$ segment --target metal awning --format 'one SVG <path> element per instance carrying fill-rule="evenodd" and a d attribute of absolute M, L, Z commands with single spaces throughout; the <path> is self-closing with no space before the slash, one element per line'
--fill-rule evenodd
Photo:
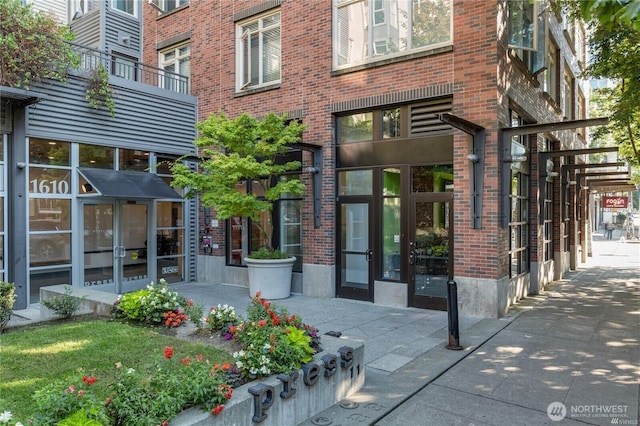
<path fill-rule="evenodd" d="M 83 193 L 87 195 L 93 195 L 117 198 L 140 199 L 181 199 L 183 198 L 160 177 L 153 173 L 129 171 L 120 171 L 108 169 L 82 168 L 78 168 L 80 175 L 85 178 L 88 183 L 83 189 Z"/>

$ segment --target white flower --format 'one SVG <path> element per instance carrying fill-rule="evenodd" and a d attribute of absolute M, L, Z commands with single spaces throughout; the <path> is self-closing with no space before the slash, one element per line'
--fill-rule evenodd
<path fill-rule="evenodd" d="M 256 375 L 258 371 L 257 368 L 253 367 L 250 370 L 250 374 L 252 375 Z"/>
<path fill-rule="evenodd" d="M 12 417 L 12 413 L 9 411 L 5 411 L 0 414 L 0 422 L 9 422 L 9 421 Z"/>
<path fill-rule="evenodd" d="M 18 422 L 14 425 L 17 426 L 22 426 L 24 425 L 20 422 Z"/>
<path fill-rule="evenodd" d="M 127 374 L 131 374 L 135 373 L 135 369 L 131 368 L 130 367 L 127 371 Z"/>

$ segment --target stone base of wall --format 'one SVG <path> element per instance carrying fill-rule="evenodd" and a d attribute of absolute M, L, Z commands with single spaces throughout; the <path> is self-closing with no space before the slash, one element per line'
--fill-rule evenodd
<path fill-rule="evenodd" d="M 222 412 L 215 416 L 198 408 L 192 408 L 181 413 L 169 422 L 174 426 L 209 426 L 246 425 L 257 424 L 269 426 L 295 425 L 301 423 L 359 390 L 363 386 L 365 377 L 364 366 L 364 346 L 359 342 L 323 335 L 321 341 L 323 351 L 315 355 L 314 360 L 304 366 L 292 376 L 273 376 L 257 381 L 251 382 L 235 389 L 232 398 L 226 403 Z"/>
<path fill-rule="evenodd" d="M 118 294 L 111 293 L 82 287 L 72 287 L 72 296 L 82 299 L 77 315 L 92 314 L 96 316 L 110 316 L 113 305 L 118 300 Z M 65 288 L 68 285 L 55 285 L 40 288 L 40 301 L 49 300 L 56 296 L 60 296 L 65 294 Z M 49 320 L 57 317 L 53 312 L 41 304 L 40 313 L 40 320 Z"/>

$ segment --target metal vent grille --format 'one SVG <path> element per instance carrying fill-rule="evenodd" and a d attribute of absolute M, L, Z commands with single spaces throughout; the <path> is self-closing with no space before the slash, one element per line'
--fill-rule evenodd
<path fill-rule="evenodd" d="M 452 111 L 452 97 L 445 97 L 410 106 L 410 115 L 411 119 L 410 128 L 410 136 L 414 136 L 429 135 L 435 133 L 448 133 L 452 131 L 451 126 L 439 120 L 438 115 Z"/>
<path fill-rule="evenodd" d="M 187 257 L 188 261 L 186 282 L 193 282 L 197 281 L 197 268 L 198 246 L 198 231 L 197 226 L 190 226 L 189 228 L 188 243 L 188 255 Z M 188 223 L 193 224 L 198 224 L 198 211 L 196 199 L 186 200 L 187 206 Z M 197 166 L 193 163 L 188 166 L 190 166 L 190 170 L 195 171 Z"/>

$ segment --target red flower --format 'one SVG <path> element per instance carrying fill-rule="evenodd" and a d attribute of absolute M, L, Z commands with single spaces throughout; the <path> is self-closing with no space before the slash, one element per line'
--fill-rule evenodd
<path fill-rule="evenodd" d="M 202 362 L 203 360 L 203 356 L 204 355 L 201 354 L 197 355 L 197 360 L 198 362 Z"/>
<path fill-rule="evenodd" d="M 192 360 L 189 358 L 187 357 L 182 359 L 182 365 L 188 366 L 189 365 L 190 365 Z"/>
<path fill-rule="evenodd" d="M 227 363 L 226 363 L 222 365 L 222 369 L 225 370 L 229 370 L 231 368 L 231 364 Z"/>
<path fill-rule="evenodd" d="M 91 385 L 95 383 L 97 379 L 93 376 L 88 376 L 84 375 L 82 380 L 84 380 L 82 381 L 88 385 Z"/>
<path fill-rule="evenodd" d="M 106 398 L 106 403 L 107 405 L 112 403 L 114 401 L 110 398 Z"/>
<path fill-rule="evenodd" d="M 186 303 L 189 306 L 193 306 L 194 304 L 193 300 L 192 299 L 188 299 Z"/>
<path fill-rule="evenodd" d="M 169 426 L 169 422 L 167 420 L 163 420 L 161 423 L 161 426 Z"/>
<path fill-rule="evenodd" d="M 265 326 L 267 324 L 267 320 L 263 319 L 262 319 L 258 321 L 258 326 L 261 327 Z"/>
<path fill-rule="evenodd" d="M 219 414 L 224 408 L 224 406 L 223 404 L 219 404 L 221 405 L 217 405 L 212 411 L 212 414 L 215 415 Z"/>
<path fill-rule="evenodd" d="M 166 359 L 170 359 L 173 357 L 174 351 L 173 347 L 166 346 L 164 350 L 164 356 Z"/>

